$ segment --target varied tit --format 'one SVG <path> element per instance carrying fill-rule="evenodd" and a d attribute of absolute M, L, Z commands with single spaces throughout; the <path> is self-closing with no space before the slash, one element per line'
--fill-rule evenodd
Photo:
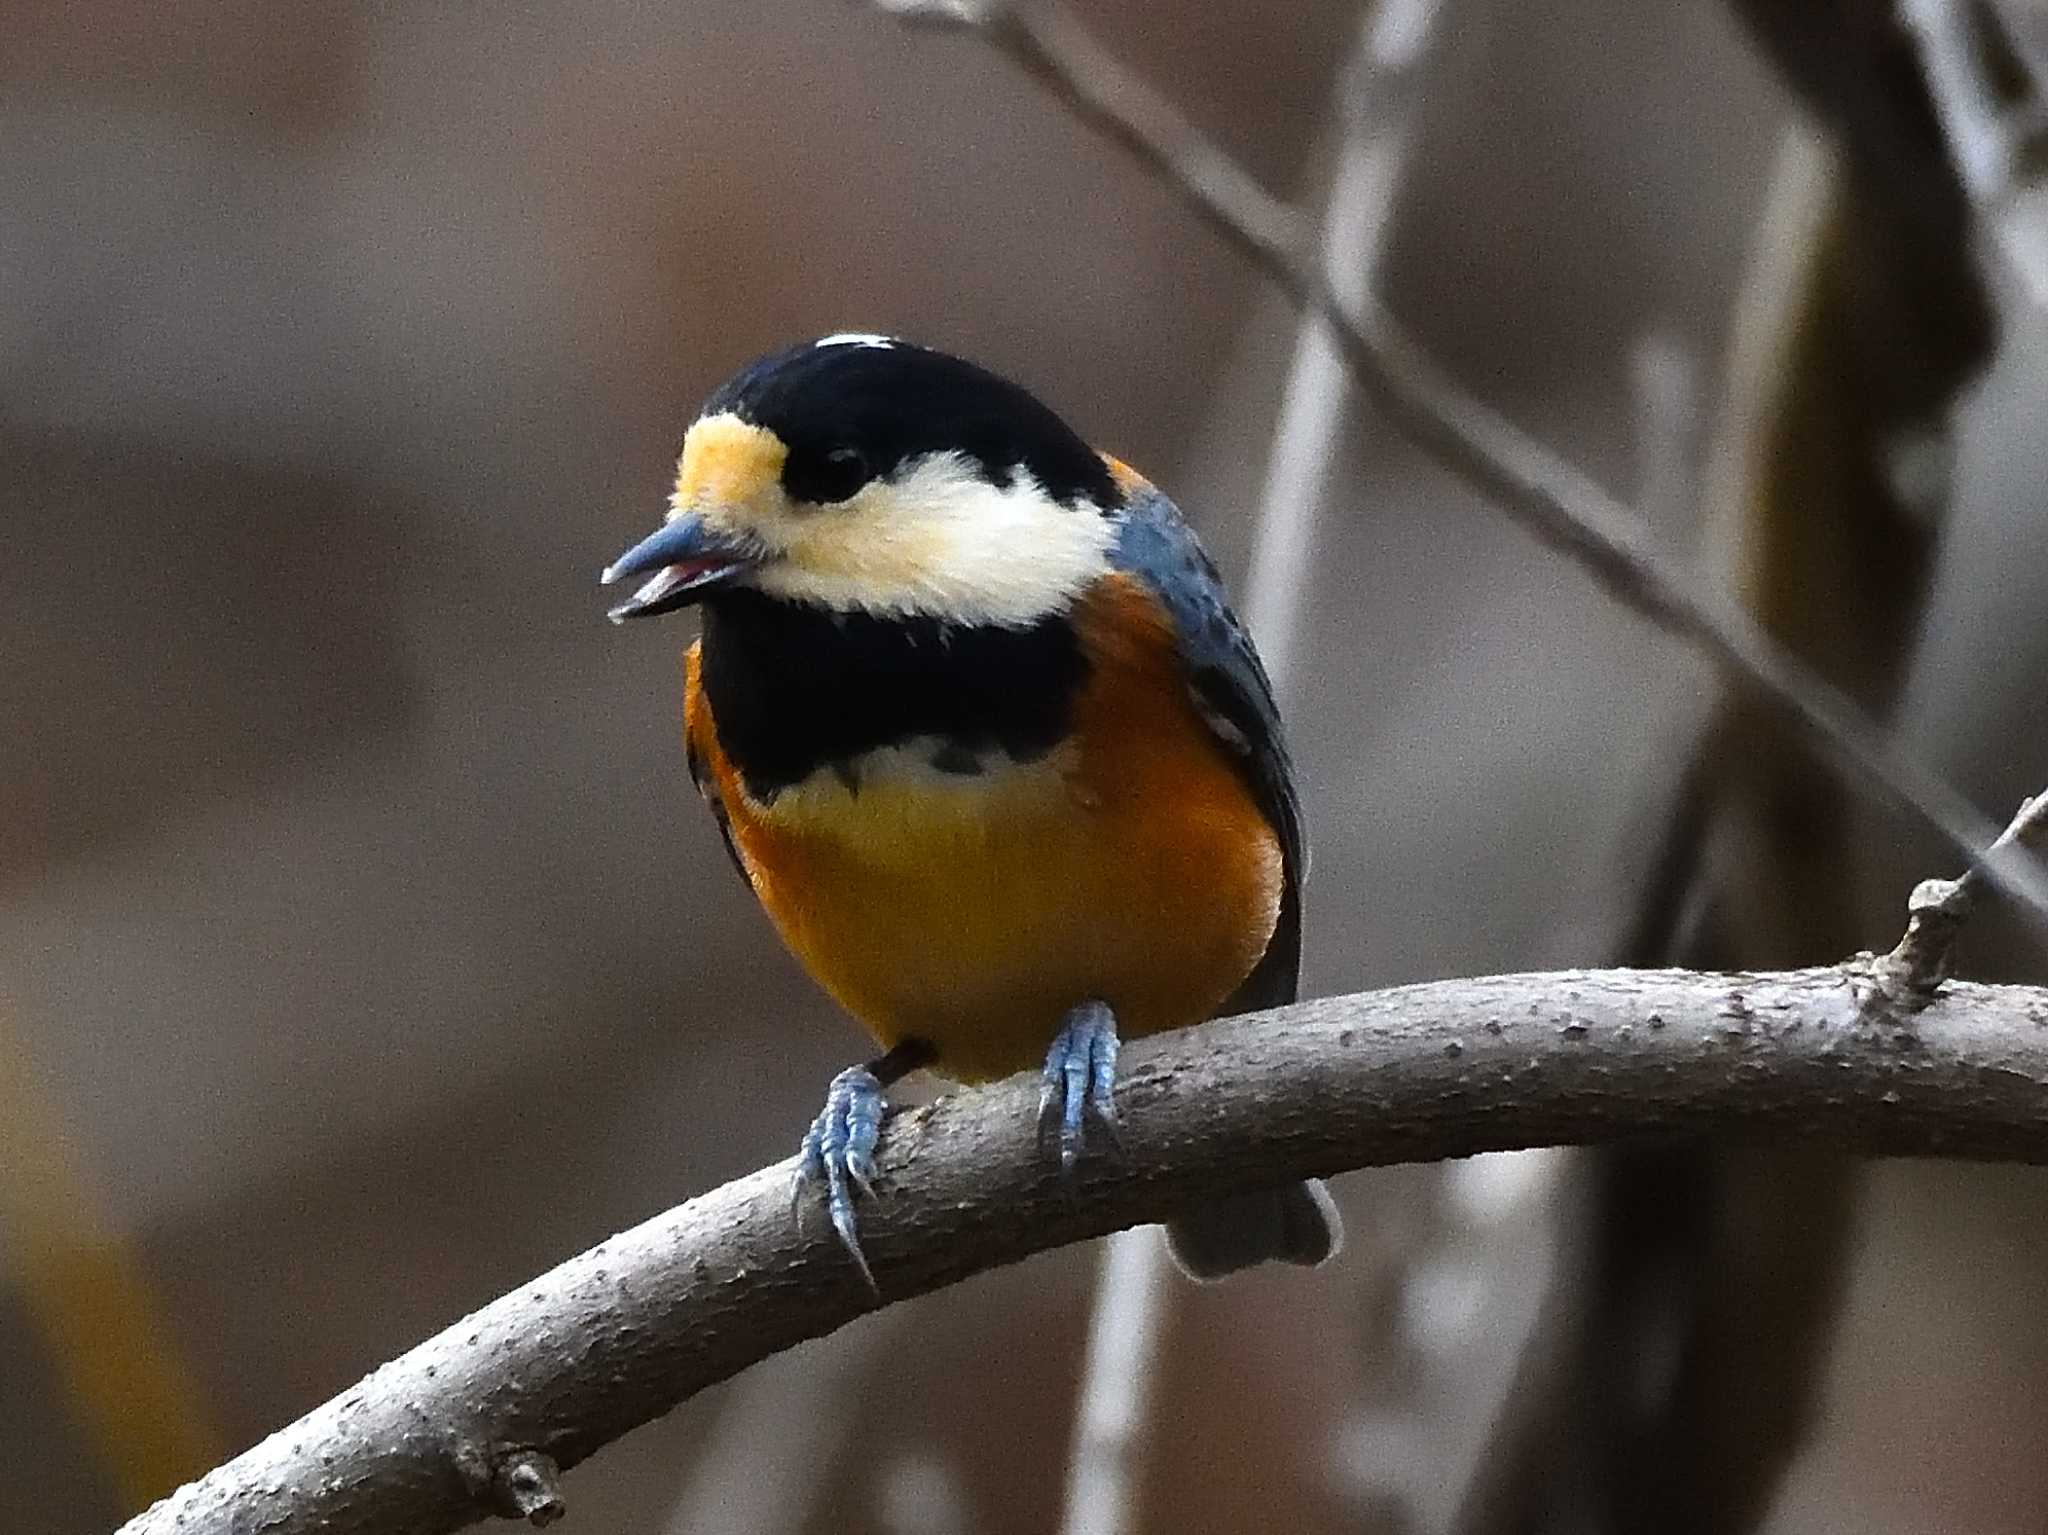
<path fill-rule="evenodd" d="M 885 337 L 842 334 L 783 351 L 750 365 L 712 393 L 684 440 L 668 521 L 604 571 L 604 582 L 647 577 L 614 620 L 702 607 L 702 636 L 685 657 L 688 764 L 737 865 L 793 954 L 886 1051 L 838 1075 L 802 1144 L 800 1180 L 822 1180 L 833 1225 L 863 1272 L 853 1193 L 869 1189 L 887 1085 L 919 1067 L 975 1082 L 1043 1063 L 1045 1123 L 1071 1169 L 1092 1117 L 1111 1125 L 1118 1041 L 1296 997 L 1305 848 L 1299 806 L 1270 681 L 1211 564 L 1171 501 L 1132 470 L 1094 450 L 1025 390 L 960 359 Z M 1337 1249 L 1341 1228 L 1318 1182 L 1224 1199 L 1169 1224 L 1172 1251 L 1192 1275 L 1213 1278 L 1270 1258 L 1314 1265 Z"/>

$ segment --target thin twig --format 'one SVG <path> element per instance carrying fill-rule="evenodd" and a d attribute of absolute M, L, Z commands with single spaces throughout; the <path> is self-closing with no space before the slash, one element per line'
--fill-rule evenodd
<path fill-rule="evenodd" d="M 1985 860 L 1979 859 L 1958 880 L 1930 879 L 1917 886 L 1908 901 L 1909 924 L 1898 944 L 1876 967 L 1885 998 L 1911 1012 L 1925 1007 L 1949 976 L 1957 937 L 1983 887 Z M 2048 842 L 2048 789 L 2022 803 L 2013 820 L 1988 850 L 1987 857 L 2010 847 L 2039 849 Z"/>
<path fill-rule="evenodd" d="M 528 1450 L 506 1458 L 495 1467 L 492 1487 L 497 1512 L 503 1517 L 525 1521 L 537 1527 L 544 1527 L 561 1517 L 567 1509 L 559 1488 L 559 1469 L 551 1458 L 542 1452 Z"/>
<path fill-rule="evenodd" d="M 1993 825 L 1837 689 L 1778 644 L 1729 594 L 1659 547 L 1642 518 L 1487 405 L 1460 388 L 1409 338 L 1376 299 L 1346 306 L 1305 250 L 1303 217 L 1273 196 L 1065 14 L 962 0 L 875 0 L 882 9 L 911 23 L 968 29 L 1000 49 L 1087 122 L 1132 152 L 1212 228 L 1294 301 L 1328 321 L 1358 384 L 1393 427 L 1543 542 L 1568 556 L 1615 598 L 1667 631 L 1703 649 L 1742 682 L 1801 722 L 1836 760 L 1892 805 L 1920 819 L 1967 857 L 1992 840 Z M 2048 918 L 2048 881 L 2031 861 L 2004 850 L 1986 870 L 1994 882 Z"/>
<path fill-rule="evenodd" d="M 1035 1140 L 1037 1072 L 891 1118 L 862 1235 L 883 1297 L 902 1301 L 1031 1254 L 1169 1215 L 1220 1195 L 1309 1175 L 1525 1146 L 1678 1135 L 1764 1136 L 1862 1153 L 2048 1162 L 2048 989 L 1952 983 L 1904 1021 L 1868 1015 L 1869 957 L 1841 966 L 1785 973 L 1573 972 L 1448 981 L 1295 1005 L 1134 1042 L 1117 1095 L 1123 1149 L 1064 1178 Z M 877 1302 L 822 1218 L 791 1222 L 786 1162 L 713 1191 L 606 1242 L 484 1308 L 123 1527 L 125 1535 L 385 1535 L 436 1535 L 496 1511 L 501 1467 L 535 1451 L 567 1470 L 616 1437 L 754 1363 L 870 1312 Z"/>

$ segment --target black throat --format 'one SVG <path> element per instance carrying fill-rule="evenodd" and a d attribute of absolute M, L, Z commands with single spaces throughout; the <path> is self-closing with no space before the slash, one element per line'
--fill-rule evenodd
<path fill-rule="evenodd" d="M 724 592 L 705 604 L 700 676 L 721 745 L 753 797 L 763 801 L 825 769 L 858 791 L 856 760 L 865 753 L 915 740 L 932 743 L 931 762 L 940 771 L 967 774 L 989 767 L 997 755 L 1024 762 L 1043 756 L 1067 735 L 1075 696 L 1089 671 L 1071 621 L 1057 614 L 1026 628 L 949 625 L 937 619 L 846 613 L 742 590 Z"/>

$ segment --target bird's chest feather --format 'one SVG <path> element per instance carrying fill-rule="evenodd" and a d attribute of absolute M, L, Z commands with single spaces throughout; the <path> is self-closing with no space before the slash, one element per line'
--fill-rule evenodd
<path fill-rule="evenodd" d="M 966 1078 L 1003 1074 L 1038 1060 L 1066 1008 L 1092 997 L 1110 1002 L 1130 1035 L 1183 1025 L 1208 1015 L 1256 963 L 1276 922 L 1283 876 L 1278 842 L 1232 764 L 1197 715 L 1156 610 L 1119 578 L 1109 579 L 1051 633 L 969 641 L 972 671 L 949 689 L 944 650 L 927 648 L 902 669 L 836 670 L 833 711 L 805 725 L 771 705 L 816 691 L 743 665 L 735 676 L 716 621 L 690 659 L 686 703 L 692 747 L 721 803 L 750 882 L 787 943 L 824 986 L 886 1043 L 916 1035 L 936 1044 L 942 1069 Z M 736 683 L 759 692 L 736 704 Z"/>

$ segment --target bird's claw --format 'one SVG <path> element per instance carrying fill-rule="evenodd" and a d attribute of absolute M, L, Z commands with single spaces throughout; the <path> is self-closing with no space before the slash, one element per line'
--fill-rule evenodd
<path fill-rule="evenodd" d="M 1107 1004 L 1093 1000 L 1070 1010 L 1048 1053 L 1044 1068 L 1039 1114 L 1039 1132 L 1042 1140 L 1057 1128 L 1062 1172 L 1071 1176 L 1085 1143 L 1085 1117 L 1093 1119 L 1113 1145 L 1117 1144 L 1117 1125 L 1113 1094 L 1120 1043 L 1114 1013 Z"/>
<path fill-rule="evenodd" d="M 791 1191 L 793 1213 L 800 1213 L 801 1199 L 820 1182 L 825 1184 L 827 1208 L 833 1228 L 871 1290 L 879 1291 L 858 1239 L 854 1202 L 856 1192 L 872 1198 L 875 1173 L 874 1152 L 887 1105 L 880 1079 L 864 1065 L 842 1070 L 830 1083 L 825 1106 L 804 1135 Z"/>

